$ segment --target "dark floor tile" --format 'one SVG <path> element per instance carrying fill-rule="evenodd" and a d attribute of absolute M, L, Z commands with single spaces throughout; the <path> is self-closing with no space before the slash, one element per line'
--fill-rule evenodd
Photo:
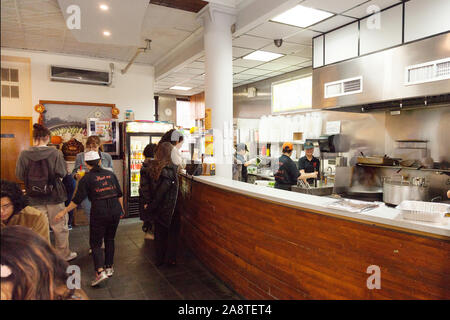
<path fill-rule="evenodd" d="M 113 298 L 116 298 L 142 292 L 142 290 L 140 286 L 138 281 L 133 280 L 129 281 L 119 281 L 116 279 L 111 278 L 107 280 L 111 282 L 109 283 L 108 284 L 108 288 L 110 293 Z"/>
<path fill-rule="evenodd" d="M 206 290 L 199 290 L 201 291 L 195 290 L 197 291 L 192 291 L 184 295 L 183 296 L 184 299 L 189 300 L 219 300 L 219 298 L 215 293 L 208 289 L 204 289 Z"/>
<path fill-rule="evenodd" d="M 70 247 L 78 253 L 78 258 L 69 263 L 73 265 L 78 265 L 81 269 L 81 282 L 82 288 L 91 299 L 152 299 L 156 300 L 205 299 L 222 299 L 229 300 L 241 298 L 227 287 L 204 267 L 190 250 L 180 244 L 177 257 L 178 264 L 174 266 L 166 266 L 154 267 L 154 240 L 144 240 L 141 228 L 142 224 L 137 218 L 121 220 L 116 237 L 114 266 L 115 272 L 113 277 L 100 284 L 98 287 L 92 288 L 90 284 L 95 275 L 92 256 L 88 254 L 89 246 L 89 230 L 88 226 L 75 227 L 70 233 Z"/>
<path fill-rule="evenodd" d="M 102 287 L 97 288 L 93 288 L 89 286 L 87 287 L 83 287 L 83 289 L 90 300 L 110 300 L 113 298 L 110 293 L 108 289 L 109 288 L 100 288 Z"/>
<path fill-rule="evenodd" d="M 137 293 L 131 294 L 126 296 L 116 297 L 118 298 L 113 298 L 113 300 L 146 300 L 147 298 L 147 297 L 143 292 L 139 292 Z"/>
<path fill-rule="evenodd" d="M 145 291 L 145 296 L 150 300 L 182 300 L 182 298 L 175 290 L 168 288 L 162 291 L 160 289 L 159 291 L 155 290 L 149 290 Z"/>

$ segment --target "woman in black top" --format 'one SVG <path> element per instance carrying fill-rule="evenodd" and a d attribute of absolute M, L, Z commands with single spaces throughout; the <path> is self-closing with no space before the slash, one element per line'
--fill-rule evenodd
<path fill-rule="evenodd" d="M 275 188 L 280 189 L 286 190 L 290 191 L 292 185 L 296 185 L 298 178 L 300 174 L 294 161 L 290 158 L 293 151 L 293 147 L 292 143 L 287 142 L 283 144 L 282 149 L 283 155 L 279 159 L 279 168 L 275 175 Z"/>
<path fill-rule="evenodd" d="M 158 266 L 166 262 L 170 265 L 176 265 L 176 253 L 180 228 L 180 219 L 179 210 L 175 210 L 178 193 L 178 166 L 172 162 L 172 152 L 176 152 L 170 142 L 164 142 L 158 146 L 154 160 L 151 160 L 149 166 L 149 176 L 151 180 L 151 190 L 153 197 L 148 207 L 148 211 L 153 214 L 155 226 L 155 239 L 156 259 L 155 264 Z"/>
<path fill-rule="evenodd" d="M 89 172 L 83 176 L 79 182 L 77 192 L 69 206 L 57 214 L 56 219 L 61 219 L 70 211 L 74 209 L 87 197 L 92 202 L 90 225 L 90 244 L 96 273 L 96 277 L 90 285 L 95 286 L 113 275 L 114 239 L 121 215 L 124 214 L 122 192 L 118 180 L 114 173 L 101 167 L 100 152 L 90 151 L 85 154 L 85 162 Z M 105 244 L 105 257 L 101 247 L 103 240 Z"/>

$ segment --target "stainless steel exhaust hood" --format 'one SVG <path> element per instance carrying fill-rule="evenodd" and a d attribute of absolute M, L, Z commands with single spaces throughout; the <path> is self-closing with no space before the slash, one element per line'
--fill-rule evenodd
<path fill-rule="evenodd" d="M 361 112 L 397 107 L 450 103 L 450 32 L 429 38 L 349 60 L 318 68 L 313 70 L 313 108 L 324 108 L 333 110 Z"/>

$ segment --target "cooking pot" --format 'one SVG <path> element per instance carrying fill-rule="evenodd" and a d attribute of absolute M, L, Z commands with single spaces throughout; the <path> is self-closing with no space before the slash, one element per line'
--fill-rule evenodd
<path fill-rule="evenodd" d="M 386 204 L 397 205 L 401 203 L 404 200 L 429 201 L 429 186 L 424 183 L 417 183 L 417 179 L 412 179 L 413 182 L 403 180 L 403 177 L 400 178 L 395 176 L 390 177 L 384 177 L 383 182 L 383 200 Z"/>

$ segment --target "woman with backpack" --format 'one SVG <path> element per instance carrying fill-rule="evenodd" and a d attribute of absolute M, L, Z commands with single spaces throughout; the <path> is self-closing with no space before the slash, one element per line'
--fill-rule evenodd
<path fill-rule="evenodd" d="M 89 232 L 89 240 L 93 258 L 96 275 L 95 279 L 92 281 L 91 286 L 95 286 L 112 276 L 114 272 L 113 265 L 114 253 L 115 249 L 114 244 L 115 235 L 123 212 L 123 201 L 121 188 L 117 178 L 113 172 L 105 169 L 101 166 L 100 152 L 90 151 L 85 154 L 85 164 L 89 171 L 79 182 L 77 191 L 71 203 L 63 210 L 56 215 L 55 220 L 60 220 L 66 217 L 68 212 L 74 209 L 81 204 L 84 199 L 88 197 L 92 204 Z M 103 240 L 105 245 L 104 254 L 101 247 Z"/>
<path fill-rule="evenodd" d="M 148 207 L 149 212 L 153 215 L 155 223 L 155 242 L 156 256 L 155 265 L 160 266 L 166 262 L 170 265 L 176 265 L 176 255 L 180 225 L 180 217 L 178 211 L 175 210 L 178 193 L 178 166 L 172 160 L 174 151 L 174 146 L 168 142 L 162 142 L 158 147 L 156 152 L 155 159 L 150 161 L 149 170 L 149 176 L 151 180 L 153 198 Z"/>
<path fill-rule="evenodd" d="M 33 146 L 28 149 L 21 152 L 16 165 L 16 175 L 18 179 L 25 182 L 26 192 L 30 200 L 30 206 L 46 214 L 48 218 L 50 226 L 54 233 L 56 251 L 61 257 L 67 261 L 71 261 L 77 257 L 77 252 L 72 252 L 69 248 L 69 240 L 68 217 L 58 221 L 53 220 L 56 214 L 64 208 L 64 203 L 67 198 L 66 191 L 61 179 L 67 174 L 66 164 L 62 152 L 54 148 L 47 146 L 50 140 L 50 131 L 45 127 L 39 124 L 33 124 Z"/>

